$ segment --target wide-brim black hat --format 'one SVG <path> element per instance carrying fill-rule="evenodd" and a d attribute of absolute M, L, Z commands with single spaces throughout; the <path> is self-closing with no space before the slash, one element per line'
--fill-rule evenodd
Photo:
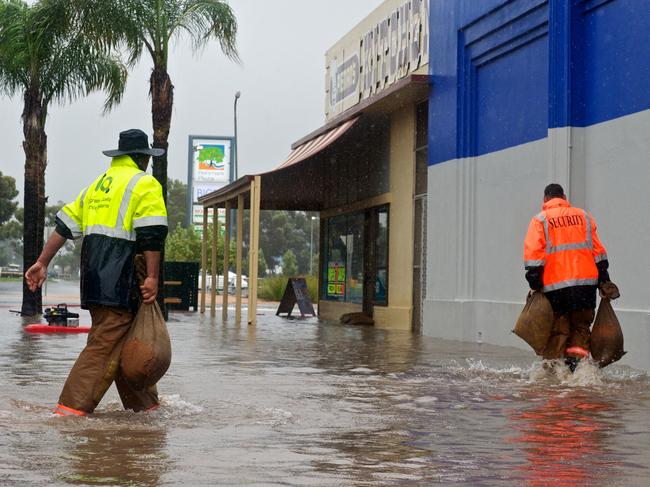
<path fill-rule="evenodd" d="M 136 129 L 131 129 L 121 132 L 119 136 L 118 150 L 109 150 L 103 151 L 103 154 L 109 157 L 113 157 L 133 153 L 139 153 L 154 156 L 160 156 L 164 154 L 165 150 L 161 148 L 150 148 L 147 135 L 142 130 Z"/>

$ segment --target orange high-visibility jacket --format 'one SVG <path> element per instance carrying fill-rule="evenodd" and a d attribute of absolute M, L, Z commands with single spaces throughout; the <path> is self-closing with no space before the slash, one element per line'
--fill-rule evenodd
<path fill-rule="evenodd" d="M 566 199 L 555 198 L 544 203 L 542 211 L 531 220 L 524 244 L 524 264 L 526 268 L 544 266 L 543 277 L 543 291 L 547 292 L 573 286 L 598 285 L 598 271 L 596 263 L 607 259 L 606 250 L 598 238 L 596 222 L 587 211 L 570 205 Z"/>

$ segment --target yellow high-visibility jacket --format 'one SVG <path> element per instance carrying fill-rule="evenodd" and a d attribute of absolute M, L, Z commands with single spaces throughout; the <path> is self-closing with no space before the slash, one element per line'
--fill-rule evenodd
<path fill-rule="evenodd" d="M 162 188 L 156 179 L 142 171 L 130 157 L 125 155 L 113 158 L 110 168 L 86 188 L 82 190 L 74 201 L 64 206 L 57 214 L 57 232 L 67 238 L 84 237 L 81 255 L 81 307 L 86 308 L 90 305 L 103 305 L 129 309 L 133 307 L 137 288 L 133 263 L 136 251 L 153 250 L 162 250 L 167 232 L 167 214 L 162 193 Z"/>

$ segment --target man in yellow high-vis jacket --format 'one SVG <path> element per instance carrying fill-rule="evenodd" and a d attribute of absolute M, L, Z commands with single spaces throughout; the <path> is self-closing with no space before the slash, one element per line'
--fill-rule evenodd
<path fill-rule="evenodd" d="M 129 330 L 140 298 L 145 302 L 154 302 L 157 296 L 160 256 L 167 233 L 167 215 L 161 186 L 156 179 L 145 173 L 151 156 L 164 155 L 164 149 L 150 148 L 146 133 L 136 129 L 120 132 L 119 149 L 103 152 L 112 159 L 111 166 L 56 215 L 56 230 L 50 237 L 37 261 L 25 274 L 28 285 L 33 291 L 42 285 L 47 277 L 47 268 L 51 260 L 67 239 L 84 237 L 81 255 L 81 307 L 90 311 L 92 324 L 87 343 L 71 370 L 55 410 L 56 414 L 81 416 L 92 413 L 114 380 L 125 408 L 139 411 L 152 409 L 158 406 L 157 389 L 153 387 L 143 391 L 133 390 L 119 372 L 119 361 L 122 345 Z M 146 262 L 147 276 L 139 291 L 135 274 L 134 259 L 136 253 L 143 253 Z"/>

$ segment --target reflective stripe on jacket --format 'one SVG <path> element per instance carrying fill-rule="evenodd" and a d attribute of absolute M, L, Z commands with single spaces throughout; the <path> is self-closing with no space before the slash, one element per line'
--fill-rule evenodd
<path fill-rule="evenodd" d="M 543 266 L 543 291 L 547 292 L 574 286 L 598 285 L 598 270 L 595 263 L 607 259 L 606 250 L 598 238 L 596 222 L 587 211 L 570 205 L 568 201 L 562 198 L 554 198 L 545 203 L 542 211 L 531 220 L 524 244 L 524 264 L 526 268 Z"/>
<path fill-rule="evenodd" d="M 84 235 L 81 259 L 81 303 L 84 308 L 93 303 L 128 309 L 131 305 L 131 293 L 134 288 L 134 277 L 133 260 L 136 248 L 136 230 L 151 226 L 167 226 L 167 214 L 160 185 L 156 179 L 142 171 L 128 155 L 114 158 L 109 169 L 81 192 L 73 202 L 64 206 L 57 216 L 68 228 L 74 239 Z"/>

